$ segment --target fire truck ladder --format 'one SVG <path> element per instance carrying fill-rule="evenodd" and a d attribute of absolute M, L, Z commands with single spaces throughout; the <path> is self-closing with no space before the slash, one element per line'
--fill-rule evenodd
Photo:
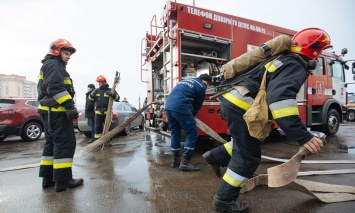
<path fill-rule="evenodd" d="M 164 103 L 166 103 L 166 101 L 169 95 L 172 90 L 173 86 L 174 74 L 173 70 L 174 66 L 173 61 L 173 47 L 175 43 L 176 38 L 172 38 L 169 34 L 174 33 L 169 29 L 171 29 L 175 21 L 169 19 L 168 27 L 164 29 L 163 42 L 163 75 L 164 83 L 163 87 L 164 91 Z M 170 57 L 171 58 L 167 59 L 167 55 L 170 51 Z M 170 62 L 170 69 L 166 68 Z M 170 74 L 170 76 L 168 76 L 168 71 Z M 167 83 L 170 81 L 170 84 Z M 169 89 L 168 87 L 167 85 L 169 85 Z"/>

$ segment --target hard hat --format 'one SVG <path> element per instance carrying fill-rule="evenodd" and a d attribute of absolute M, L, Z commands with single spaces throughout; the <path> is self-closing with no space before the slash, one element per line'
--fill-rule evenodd
<path fill-rule="evenodd" d="M 98 82 L 103 82 L 105 86 L 107 83 L 106 79 L 103 75 L 99 75 L 96 80 Z"/>
<path fill-rule="evenodd" d="M 72 53 L 73 55 L 76 51 L 76 50 L 70 42 L 64 39 L 57 39 L 50 44 L 49 49 L 49 54 L 53 55 L 54 56 L 58 56 L 62 48 Z"/>
<path fill-rule="evenodd" d="M 322 51 L 327 48 L 332 47 L 331 44 L 331 40 L 329 36 L 324 30 L 317 28 L 307 28 L 302 30 L 295 34 L 291 40 L 291 48 L 290 52 L 292 52 L 303 55 L 313 60 L 317 58 Z"/>

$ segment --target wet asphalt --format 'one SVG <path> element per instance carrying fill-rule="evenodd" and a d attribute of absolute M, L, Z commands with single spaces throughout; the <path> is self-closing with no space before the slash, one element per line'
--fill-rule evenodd
<path fill-rule="evenodd" d="M 84 178 L 84 185 L 61 192 L 55 192 L 54 188 L 42 189 L 41 180 L 38 176 L 38 167 L 16 170 L 11 170 L 11 168 L 39 163 L 44 143 L 44 139 L 32 142 L 23 142 L 20 137 L 9 137 L 0 143 L 0 170 L 7 168 L 11 171 L 0 172 L 0 212 L 11 213 L 32 212 L 36 213 L 71 212 L 105 212 L 132 213 L 153 212 L 166 213 L 213 212 L 212 201 L 220 180 L 212 171 L 202 158 L 203 153 L 221 144 L 209 139 L 203 139 L 197 143 L 193 163 L 202 169 L 198 172 L 183 172 L 175 168 L 171 168 L 170 138 L 147 131 L 136 129 L 127 136 L 118 135 L 112 139 L 113 146 L 102 150 L 98 148 L 80 158 L 73 160 L 73 178 Z M 355 201 L 326 204 L 306 194 L 295 190 L 291 187 L 270 188 L 266 186 L 258 186 L 251 191 L 240 195 L 239 200 L 248 203 L 251 212 L 285 213 L 289 212 L 316 213 L 332 213 L 336 212 L 349 213 L 355 212 Z M 320 154 L 308 156 L 306 160 L 355 160 L 355 123 L 343 123 L 337 135 L 327 137 L 327 144 Z M 262 154 L 267 156 L 286 159 L 291 158 L 298 150 L 298 143 L 289 141 L 282 135 L 274 135 L 263 143 Z M 338 175 L 323 175 L 303 176 L 298 178 L 333 184 L 347 185 L 355 187 L 355 174 L 342 174 Z M 313 171 L 341 169 L 355 169 L 354 164 L 302 164 L 299 171 Z M 265 175 L 267 168 L 281 164 L 273 161 L 263 159 L 256 173 Z M 86 146 L 89 139 L 77 132 L 77 152 Z"/>

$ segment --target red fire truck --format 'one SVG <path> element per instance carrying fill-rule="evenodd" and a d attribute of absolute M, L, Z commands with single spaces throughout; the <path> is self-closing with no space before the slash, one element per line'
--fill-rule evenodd
<path fill-rule="evenodd" d="M 252 48 L 261 44 L 281 34 L 292 36 L 297 32 L 295 31 L 243 18 L 180 3 L 169 1 L 165 5 L 160 20 L 154 15 L 150 22 L 150 30 L 141 41 L 142 50 L 141 69 L 141 81 L 147 83 L 147 98 L 148 102 L 160 100 L 162 104 L 152 105 L 146 116 L 146 125 L 148 129 L 169 135 L 167 120 L 164 111 L 164 104 L 175 85 L 180 81 L 184 79 L 198 76 L 205 73 L 215 76 L 219 74 L 220 69 L 223 64 L 241 55 Z M 346 112 L 345 107 L 346 101 L 345 70 L 347 66 L 340 56 L 329 52 L 323 52 L 318 61 L 317 67 L 309 77 L 298 95 L 299 112 L 303 122 L 311 129 L 324 132 L 329 135 L 336 134 Z M 218 110 L 220 104 L 217 99 L 210 100 L 210 96 L 214 96 L 216 85 L 207 88 L 206 97 L 202 107 L 196 117 L 206 124 L 223 137 L 227 132 L 226 124 L 219 116 Z M 200 135 L 206 134 L 199 130 Z M 346 48 L 341 54 L 346 54 Z"/>

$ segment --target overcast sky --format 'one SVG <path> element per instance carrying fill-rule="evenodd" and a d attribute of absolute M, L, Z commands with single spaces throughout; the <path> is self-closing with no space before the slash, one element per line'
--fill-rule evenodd
<path fill-rule="evenodd" d="M 127 1 L 111 0 L 0 0 L 0 36 L 1 40 L 0 63 L 0 73 L 26 76 L 28 80 L 36 82 L 41 65 L 41 61 L 47 53 L 49 44 L 59 38 L 64 38 L 71 42 L 77 50 L 69 62 L 67 69 L 73 79 L 79 105 L 84 104 L 85 100 L 84 94 L 89 83 L 96 83 L 95 80 L 98 75 L 104 75 L 108 79 L 108 83 L 112 85 L 115 70 L 121 72 L 121 82 L 117 88 L 122 100 L 124 96 L 138 108 L 139 95 L 143 101 L 146 94 L 146 84 L 140 81 L 141 47 L 141 41 L 147 31 L 150 31 L 150 23 L 154 14 L 159 21 L 166 0 L 131 0 Z M 194 1 L 196 7 L 212 10 L 287 28 L 297 31 L 309 27 L 319 27 L 329 33 L 336 53 L 340 53 L 341 49 L 347 47 L 349 53 L 344 57 L 346 60 L 355 59 L 355 0 L 326 1 L 322 0 L 300 0 L 294 1 L 282 0 L 179 0 L 177 2 L 193 5 Z M 353 82 L 350 72 L 347 76 L 347 82 Z M 355 85 L 350 86 L 350 92 L 355 92 Z"/>

